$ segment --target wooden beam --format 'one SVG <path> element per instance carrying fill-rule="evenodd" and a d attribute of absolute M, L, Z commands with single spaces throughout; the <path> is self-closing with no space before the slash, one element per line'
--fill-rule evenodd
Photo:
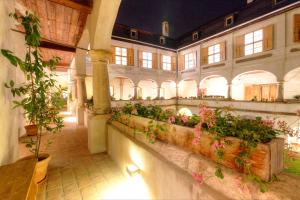
<path fill-rule="evenodd" d="M 73 9 L 79 10 L 86 13 L 90 14 L 92 10 L 92 7 L 88 6 L 87 5 L 82 3 L 76 2 L 69 0 L 48 0 L 48 1 L 58 4 L 68 7 L 72 8 Z"/>
<path fill-rule="evenodd" d="M 76 52 L 76 48 L 74 47 L 67 46 L 62 44 L 56 43 L 54 43 L 50 41 L 41 41 L 40 48 L 52 49 L 57 50 L 69 52 L 73 52 L 74 53 Z"/>

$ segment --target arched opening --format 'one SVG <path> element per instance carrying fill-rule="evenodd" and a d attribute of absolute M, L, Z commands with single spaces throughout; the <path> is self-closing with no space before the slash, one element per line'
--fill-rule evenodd
<path fill-rule="evenodd" d="M 178 112 L 179 114 L 188 116 L 192 116 L 193 114 L 191 110 L 187 108 L 181 108 Z"/>
<path fill-rule="evenodd" d="M 138 98 L 141 98 L 145 100 L 150 100 L 155 99 L 158 95 L 158 86 L 156 82 L 152 80 L 141 80 L 138 84 Z"/>
<path fill-rule="evenodd" d="M 116 100 L 130 100 L 133 96 L 134 98 L 134 83 L 129 78 L 125 77 L 117 77 L 112 80 L 110 88 L 110 93 L 112 97 Z"/>
<path fill-rule="evenodd" d="M 228 90 L 228 84 L 226 78 L 218 75 L 213 75 L 215 76 L 210 76 L 204 79 L 200 82 L 200 86 L 201 96 L 205 98 L 205 97 L 212 98 L 227 98 Z"/>
<path fill-rule="evenodd" d="M 300 67 L 299 67 L 287 73 L 284 78 L 284 97 L 285 99 L 289 99 L 300 98 L 300 71 Z M 298 95 L 299 97 L 297 97 Z"/>
<path fill-rule="evenodd" d="M 275 75 L 269 72 L 260 70 L 258 70 L 254 71 L 246 72 L 236 76 L 232 81 L 232 98 L 237 100 L 258 101 L 275 101 L 277 97 L 278 93 L 278 88 L 277 79 Z"/>
<path fill-rule="evenodd" d="M 198 88 L 197 87 L 197 82 L 195 80 L 191 79 L 186 79 L 188 80 L 184 80 L 180 81 L 179 86 L 178 84 L 178 89 L 179 97 L 186 98 L 193 97 L 197 97 Z"/>
<path fill-rule="evenodd" d="M 176 97 L 176 83 L 173 81 L 166 81 L 161 84 L 160 98 L 161 97 L 163 97 L 165 99 L 170 99 L 174 97 Z"/>

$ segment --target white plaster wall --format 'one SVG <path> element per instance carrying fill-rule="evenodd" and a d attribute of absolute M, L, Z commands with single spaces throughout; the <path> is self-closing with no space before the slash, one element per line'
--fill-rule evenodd
<path fill-rule="evenodd" d="M 284 98 L 287 99 L 293 99 L 295 95 L 300 95 L 300 67 L 293 70 L 288 73 L 287 74 L 284 79 Z"/>
<path fill-rule="evenodd" d="M 24 133 L 24 122 L 23 117 L 19 109 L 12 110 L 13 105 L 12 102 L 13 98 L 9 91 L 5 89 L 3 84 L 7 81 L 12 79 L 17 83 L 24 81 L 24 78 L 20 72 L 8 62 L 4 58 L 1 54 L 0 56 L 0 65 L 1 63 L 0 72 L 0 128 L 0 165 L 8 164 L 15 161 L 18 157 L 18 137 Z M 0 48 L 8 49 L 16 53 L 16 55 L 20 56 L 24 55 L 25 48 L 24 43 L 24 37 L 22 34 L 11 31 L 10 29 L 14 27 L 14 23 L 12 19 L 8 17 L 9 13 L 14 11 L 14 5 L 15 1 L 11 0 L 0 0 Z"/>
<path fill-rule="evenodd" d="M 200 83 L 200 88 L 202 89 L 206 89 L 206 95 L 217 95 L 224 96 L 226 99 L 227 97 L 228 91 L 227 80 L 223 77 L 211 77 L 204 80 Z"/>
<path fill-rule="evenodd" d="M 158 93 L 158 87 L 156 82 L 151 80 L 141 80 L 138 85 L 139 88 L 141 93 L 140 93 L 142 97 L 142 99 L 147 99 L 147 97 L 151 97 L 151 99 L 153 99 L 157 97 Z"/>
<path fill-rule="evenodd" d="M 180 82 L 178 86 L 179 87 L 178 89 L 179 97 L 184 97 L 182 98 L 189 97 L 196 97 L 197 95 L 197 84 L 195 80 L 184 80 Z"/>
<path fill-rule="evenodd" d="M 172 81 L 168 82 L 163 82 L 161 86 L 161 90 L 160 94 L 162 98 L 163 96 L 165 99 L 169 99 L 173 97 L 176 97 L 176 83 Z"/>
<path fill-rule="evenodd" d="M 116 78 L 112 80 L 111 85 L 113 88 L 113 94 L 112 96 L 117 100 L 127 100 L 131 99 L 134 95 L 134 85 L 130 79 L 126 79 L 122 78 L 123 79 L 117 78 Z M 121 84 L 123 84 L 122 99 L 121 96 L 121 91 L 122 87 Z"/>

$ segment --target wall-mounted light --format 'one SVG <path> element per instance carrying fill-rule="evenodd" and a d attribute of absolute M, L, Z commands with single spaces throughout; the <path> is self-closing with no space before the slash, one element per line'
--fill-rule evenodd
<path fill-rule="evenodd" d="M 140 170 L 136 165 L 132 164 L 128 164 L 130 165 L 127 165 L 126 170 L 127 172 L 130 176 L 134 176 L 138 174 L 139 172 L 140 174 Z"/>

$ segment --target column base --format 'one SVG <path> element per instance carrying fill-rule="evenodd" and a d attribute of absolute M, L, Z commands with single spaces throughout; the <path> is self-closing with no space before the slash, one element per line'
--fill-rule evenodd
<path fill-rule="evenodd" d="M 84 107 L 80 107 L 76 109 L 77 124 L 80 125 L 84 125 L 84 120 L 85 116 L 84 118 L 85 111 L 85 108 Z"/>
<path fill-rule="evenodd" d="M 90 114 L 88 117 L 88 148 L 91 154 L 106 152 L 107 150 L 107 123 L 111 116 L 110 114 L 99 115 L 95 114 Z"/>

